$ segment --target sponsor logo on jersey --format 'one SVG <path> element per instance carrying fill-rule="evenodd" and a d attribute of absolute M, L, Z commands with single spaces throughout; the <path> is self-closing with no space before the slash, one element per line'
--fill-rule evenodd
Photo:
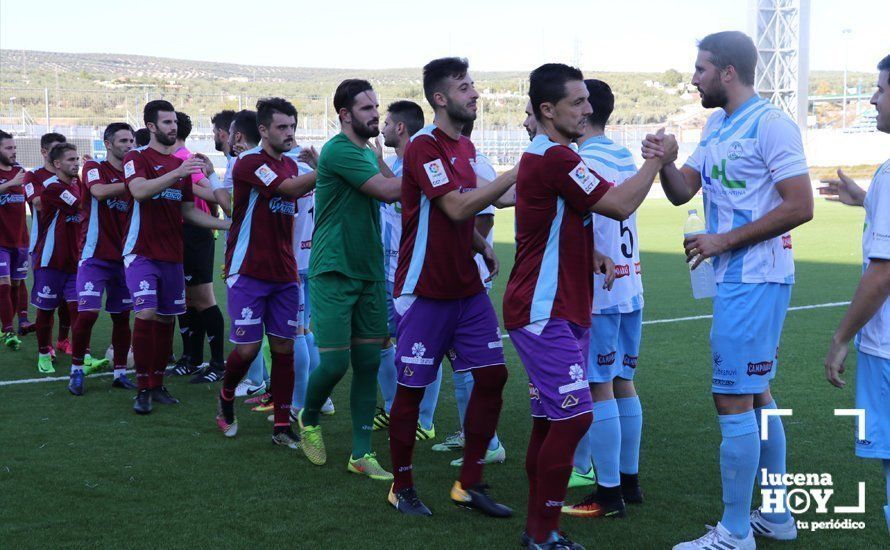
<path fill-rule="evenodd" d="M 747 363 L 747 372 L 748 376 L 756 375 L 757 376 L 762 376 L 766 375 L 771 372 L 773 367 L 774 361 L 770 360 L 771 361 L 751 362 Z"/>
<path fill-rule="evenodd" d="M 728 159 L 722 159 L 719 168 L 716 164 L 712 166 L 711 173 L 711 178 L 720 181 L 725 188 L 738 190 L 747 188 L 747 184 L 745 180 L 733 180 L 728 177 L 726 164 Z"/>
<path fill-rule="evenodd" d="M 449 183 L 449 179 L 443 165 L 441 159 L 436 159 L 423 165 L 428 178 L 432 186 L 435 188 Z"/>
<path fill-rule="evenodd" d="M 782 243 L 783 249 L 791 249 L 793 248 L 792 243 L 792 239 L 791 235 L 783 235 L 782 238 Z"/>
<path fill-rule="evenodd" d="M 77 197 L 75 197 L 72 193 L 65 189 L 60 195 L 60 199 L 68 205 L 71 206 L 77 201 Z"/>
<path fill-rule="evenodd" d="M 303 250 L 307 250 L 311 249 L 312 245 L 312 239 L 308 240 L 301 241 L 300 245 L 300 249 Z"/>
<path fill-rule="evenodd" d="M 584 193 L 589 195 L 596 188 L 596 180 L 582 161 L 577 164 L 569 173 L 570 178 L 581 188 Z"/>
<path fill-rule="evenodd" d="M 263 182 L 265 186 L 269 186 L 276 178 L 276 174 L 268 165 L 264 163 L 254 172 L 258 179 Z"/>
<path fill-rule="evenodd" d="M 29 198 L 34 195 L 34 185 L 31 183 L 27 183 L 24 187 L 27 197 Z"/>
<path fill-rule="evenodd" d="M 615 360 L 616 352 L 612 352 L 604 355 L 599 353 L 597 356 L 597 364 L 600 366 L 609 366 L 614 364 Z"/>
<path fill-rule="evenodd" d="M 87 173 L 87 180 L 88 182 L 92 182 L 98 180 L 100 176 L 98 168 L 91 168 Z"/>
<path fill-rule="evenodd" d="M 124 164 L 124 172 L 125 178 L 129 178 L 135 175 L 135 167 L 134 160 L 131 160 Z"/>
<path fill-rule="evenodd" d="M 78 223 L 78 224 L 83 222 L 83 219 L 80 214 L 72 214 L 74 215 L 69 215 L 65 217 L 65 222 L 68 223 Z"/>
<path fill-rule="evenodd" d="M 630 266 L 626 264 L 620 265 L 615 265 L 615 278 L 619 278 L 631 275 L 630 274 Z"/>
<path fill-rule="evenodd" d="M 154 200 L 160 198 L 173 201 L 182 201 L 183 194 L 181 190 L 172 188 L 168 188 L 153 197 Z"/>
<path fill-rule="evenodd" d="M 280 214 L 288 216 L 292 216 L 296 213 L 295 206 L 293 199 L 285 199 L 277 196 L 269 201 L 269 210 L 274 214 Z"/>
<path fill-rule="evenodd" d="M 16 194 L 8 193 L 0 195 L 0 207 L 7 204 L 24 203 L 25 199 L 24 195 L 16 193 Z"/>
<path fill-rule="evenodd" d="M 712 357 L 713 363 L 714 368 L 718 368 L 722 366 L 722 361 L 723 363 L 722 356 L 718 353 L 714 353 Z"/>
<path fill-rule="evenodd" d="M 116 198 L 109 198 L 104 201 L 107 208 L 111 210 L 116 210 L 120 212 L 125 213 L 129 211 L 129 205 L 128 201 Z"/>
<path fill-rule="evenodd" d="M 640 262 L 635 262 L 634 264 L 635 272 L 638 276 L 639 275 L 642 273 L 641 264 Z"/>
<path fill-rule="evenodd" d="M 412 356 L 402 356 L 401 359 L 402 363 L 420 365 L 432 365 L 435 359 L 424 357 L 427 350 L 422 342 L 415 342 L 412 346 L 411 350 Z"/>
<path fill-rule="evenodd" d="M 540 391 L 534 384 L 530 383 L 528 384 L 529 392 L 529 398 L 531 399 L 540 401 Z"/>
<path fill-rule="evenodd" d="M 635 369 L 637 366 L 638 360 L 638 356 L 632 356 L 625 353 L 623 360 L 623 366 L 630 367 L 628 368 Z"/>
<path fill-rule="evenodd" d="M 569 367 L 568 373 L 572 383 L 560 386 L 558 389 L 559 394 L 563 395 L 573 391 L 578 391 L 587 389 L 589 385 L 586 379 L 584 369 L 579 364 L 575 363 Z"/>

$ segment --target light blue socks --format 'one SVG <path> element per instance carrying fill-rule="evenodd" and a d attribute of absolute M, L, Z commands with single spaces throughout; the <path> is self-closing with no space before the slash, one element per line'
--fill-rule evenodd
<path fill-rule="evenodd" d="M 619 415 L 621 436 L 620 459 L 620 473 L 633 475 L 639 473 L 639 462 L 643 417 L 643 412 L 639 396 L 632 397 L 616 399 Z"/>
<path fill-rule="evenodd" d="M 750 411 L 738 414 L 717 416 L 723 438 L 720 448 L 720 463 L 724 509 L 721 523 L 730 533 L 739 538 L 746 538 L 750 530 L 749 518 L 751 509 L 752 493 L 760 456 L 760 439 L 755 411 Z"/>

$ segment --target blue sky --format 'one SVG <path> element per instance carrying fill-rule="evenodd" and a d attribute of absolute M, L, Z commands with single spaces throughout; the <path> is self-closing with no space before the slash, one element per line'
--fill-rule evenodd
<path fill-rule="evenodd" d="M 578 50 L 582 69 L 608 71 L 661 71 L 671 68 L 691 72 L 696 40 L 717 30 L 748 30 L 748 0 L 623 0 L 617 1 L 585 0 L 572 3 L 559 0 L 534 1 L 520 0 L 453 0 L 449 2 L 327 0 L 191 1 L 152 0 L 79 2 L 0 0 L 0 48 L 92 53 L 109 52 L 261 65 L 361 68 L 419 67 L 432 58 L 448 55 L 465 55 L 476 70 L 528 70 L 545 61 L 575 62 Z M 811 34 L 810 67 L 818 71 L 844 68 L 844 28 L 849 28 L 848 57 L 850 70 L 873 71 L 878 59 L 890 53 L 887 26 L 890 21 L 890 0 L 811 0 Z"/>

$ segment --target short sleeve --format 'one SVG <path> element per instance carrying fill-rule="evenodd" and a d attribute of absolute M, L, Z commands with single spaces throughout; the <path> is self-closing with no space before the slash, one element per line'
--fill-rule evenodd
<path fill-rule="evenodd" d="M 103 184 L 107 183 L 104 179 L 100 165 L 94 161 L 87 161 L 83 167 L 81 175 L 81 180 L 85 189 L 88 189 L 96 184 Z"/>
<path fill-rule="evenodd" d="M 26 171 L 24 180 L 23 185 L 23 189 L 27 203 L 31 203 L 39 194 L 38 185 L 40 184 L 35 183 L 33 173 L 30 171 Z"/>
<path fill-rule="evenodd" d="M 286 179 L 286 175 L 280 174 L 265 161 L 263 156 L 256 154 L 252 154 L 241 158 L 235 163 L 232 176 L 233 182 L 241 183 L 249 186 L 265 198 L 269 198 L 274 195 L 275 191 L 280 184 Z"/>
<path fill-rule="evenodd" d="M 328 150 L 327 167 L 335 174 L 355 189 L 359 189 L 366 182 L 379 173 L 379 167 L 365 154 L 366 153 L 347 140 L 338 142 L 333 144 L 333 149 Z"/>
<path fill-rule="evenodd" d="M 546 173 L 552 174 L 551 185 L 556 193 L 566 201 L 570 207 L 580 213 L 585 213 L 605 195 L 611 185 L 597 173 L 589 169 L 581 157 L 566 147 L 555 146 L 546 151 L 544 156 Z"/>
<path fill-rule="evenodd" d="M 147 179 L 148 169 L 148 164 L 145 156 L 138 152 L 132 152 L 127 155 L 124 160 L 124 176 L 128 187 L 134 179 L 139 178 Z"/>
<path fill-rule="evenodd" d="M 868 253 L 868 259 L 877 259 L 890 260 L 890 161 L 881 168 L 871 183 L 873 190 L 873 199 L 869 205 L 872 215 L 870 226 L 866 229 L 872 232 L 872 238 Z"/>
<path fill-rule="evenodd" d="M 433 137 L 423 136 L 413 140 L 406 153 L 404 170 L 412 176 L 412 180 L 416 182 L 425 196 L 431 200 L 444 195 L 452 191 L 458 190 L 457 179 L 449 160 L 436 145 Z"/>
<path fill-rule="evenodd" d="M 497 178 L 497 173 L 489 160 L 485 155 L 477 153 L 474 165 L 474 170 L 478 177 L 480 177 L 490 182 Z"/>
<path fill-rule="evenodd" d="M 774 110 L 763 116 L 758 128 L 758 146 L 765 165 L 769 169 L 772 183 L 775 184 L 791 177 L 807 174 L 809 170 L 807 164 L 799 128 L 786 114 L 778 110 Z"/>
<path fill-rule="evenodd" d="M 228 160 L 226 172 L 223 179 L 222 187 L 231 191 L 233 188 L 233 175 L 234 165 L 238 157 L 232 157 Z"/>
<path fill-rule="evenodd" d="M 59 183 L 53 183 L 45 188 L 41 196 L 41 200 L 44 205 L 52 207 L 67 213 L 76 213 L 80 208 L 80 199 L 73 193 L 63 185 Z"/>

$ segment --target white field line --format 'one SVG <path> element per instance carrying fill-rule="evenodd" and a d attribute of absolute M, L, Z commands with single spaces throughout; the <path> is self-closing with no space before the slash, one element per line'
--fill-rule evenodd
<path fill-rule="evenodd" d="M 696 316 L 682 317 L 666 319 L 659 319 L 643 321 L 643 325 L 663 324 L 690 321 L 703 320 L 713 318 L 713 315 L 700 315 Z M 788 311 L 799 311 L 826 308 L 846 306 L 850 304 L 849 300 L 844 302 L 837 302 L 799 306 L 792 307 L 788 308 Z M 509 334 L 503 334 L 502 339 L 509 339 Z"/>
<path fill-rule="evenodd" d="M 0 387 L 24 384 L 64 381 L 69 381 L 69 376 L 37 378 L 5 381 L 0 381 Z M 710 319 L 714 316 L 712 315 L 701 315 L 697 316 L 682 317 L 667 319 L 660 319 L 644 321 L 642 325 L 662 324 Z M 846 302 L 837 302 L 791 307 L 787 311 L 799 311 L 826 308 L 846 306 L 851 302 Z M 94 378 L 111 376 L 114 373 L 108 372 L 88 375 L 84 378 Z M 502 334 L 502 339 L 509 339 L 509 334 Z M 132 373 L 132 370 L 128 370 L 127 373 Z"/>

